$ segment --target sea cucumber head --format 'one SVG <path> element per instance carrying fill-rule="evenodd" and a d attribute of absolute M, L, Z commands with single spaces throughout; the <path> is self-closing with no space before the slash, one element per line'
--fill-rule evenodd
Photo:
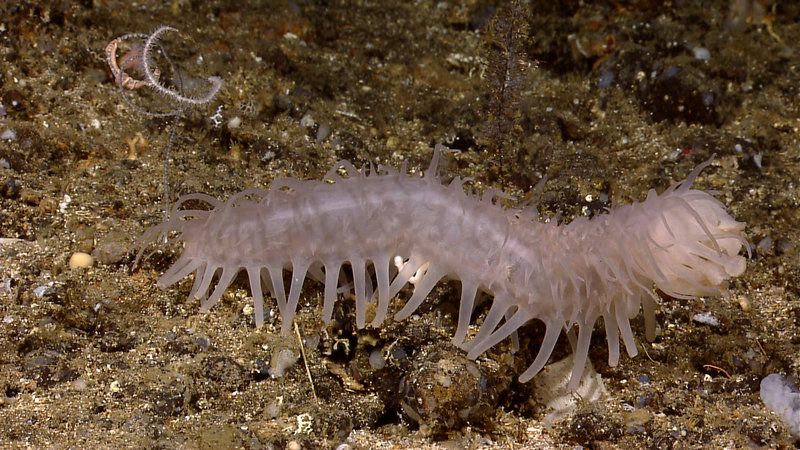
<path fill-rule="evenodd" d="M 652 219 L 649 232 L 650 248 L 657 273 L 653 277 L 659 289 L 672 296 L 680 298 L 707 295 L 727 295 L 727 280 L 744 272 L 747 260 L 738 253 L 748 244 L 743 235 L 745 224 L 734 220 L 725 210 L 722 204 L 706 192 L 691 189 L 667 192 L 658 199 L 662 212 Z"/>

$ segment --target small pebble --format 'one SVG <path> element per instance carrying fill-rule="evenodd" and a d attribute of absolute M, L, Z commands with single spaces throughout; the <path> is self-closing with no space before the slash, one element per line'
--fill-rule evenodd
<path fill-rule="evenodd" d="M 762 164 L 763 154 L 759 152 L 758 154 L 753 155 L 752 160 L 759 170 L 762 168 Z"/>
<path fill-rule="evenodd" d="M 772 240 L 769 236 L 765 236 L 767 237 L 762 238 L 757 245 L 757 248 L 759 252 L 764 253 L 769 252 L 772 248 L 773 241 Z"/>
<path fill-rule="evenodd" d="M 746 296 L 739 296 L 737 299 L 738 303 L 742 310 L 746 312 L 751 310 L 752 306 L 750 299 Z"/>
<path fill-rule="evenodd" d="M 84 268 L 91 267 L 95 259 L 90 255 L 86 253 L 82 252 L 75 252 L 70 258 L 68 264 L 70 269 Z"/>
<path fill-rule="evenodd" d="M 92 251 L 91 256 L 97 260 L 100 264 L 109 265 L 120 263 L 126 255 L 128 250 L 124 236 L 116 232 L 112 232 L 103 239 L 96 248 Z"/>
<path fill-rule="evenodd" d="M 784 254 L 794 252 L 796 247 L 794 243 L 789 239 L 782 237 L 777 239 L 775 245 L 777 250 L 780 254 Z"/>
<path fill-rule="evenodd" d="M 611 86 L 614 81 L 616 75 L 614 71 L 610 70 L 602 75 L 598 82 L 598 88 L 605 89 Z"/>
<path fill-rule="evenodd" d="M 16 139 L 16 134 L 15 130 L 7 129 L 0 135 L 0 139 L 5 140 L 12 140 Z"/>
<path fill-rule="evenodd" d="M 318 142 L 324 141 L 330 135 L 331 131 L 330 126 L 326 123 L 321 123 L 317 131 L 315 139 Z"/>
<path fill-rule="evenodd" d="M 42 298 L 52 293 L 53 289 L 53 284 L 51 281 L 50 283 L 34 288 L 33 291 L 34 295 L 38 298 Z"/>
<path fill-rule="evenodd" d="M 310 114 L 307 114 L 302 117 L 300 121 L 300 125 L 307 128 L 313 127 L 315 124 L 315 122 L 313 118 Z"/>
<path fill-rule="evenodd" d="M 208 350 L 210 346 L 210 339 L 207 337 L 203 336 L 197 338 L 196 341 L 198 345 L 203 352 L 208 351 Z"/>
<path fill-rule="evenodd" d="M 698 60 L 705 61 L 710 59 L 711 57 L 710 51 L 706 48 L 702 47 L 696 47 L 692 49 L 692 50 L 694 57 Z"/>
<path fill-rule="evenodd" d="M 377 370 L 384 369 L 386 362 L 384 358 L 380 349 L 374 349 L 370 354 L 369 359 L 369 363 L 372 368 Z"/>

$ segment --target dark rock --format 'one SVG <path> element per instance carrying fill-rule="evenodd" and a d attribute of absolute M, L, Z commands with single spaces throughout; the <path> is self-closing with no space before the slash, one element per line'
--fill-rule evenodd
<path fill-rule="evenodd" d="M 100 264 L 107 265 L 111 265 L 120 263 L 126 255 L 128 250 L 127 240 L 127 236 L 119 232 L 111 232 L 105 236 L 91 254 Z"/>
<path fill-rule="evenodd" d="M 202 370 L 206 377 L 216 382 L 219 387 L 226 391 L 231 392 L 244 389 L 251 380 L 250 376 L 245 369 L 241 365 L 231 358 L 224 356 L 213 356 L 205 359 L 202 364 Z"/>
<path fill-rule="evenodd" d="M 479 423 L 491 417 L 497 405 L 499 395 L 508 385 L 510 378 L 466 358 L 465 353 L 447 341 L 422 347 L 415 355 L 406 376 L 401 382 L 400 392 L 402 410 L 408 418 L 419 424 L 423 432 L 437 432 L 461 427 L 469 423 Z"/>

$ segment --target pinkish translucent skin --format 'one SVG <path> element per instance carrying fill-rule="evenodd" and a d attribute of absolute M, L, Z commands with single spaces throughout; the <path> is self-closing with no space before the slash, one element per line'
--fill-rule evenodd
<path fill-rule="evenodd" d="M 533 318 L 542 321 L 548 328 L 535 361 L 519 379 L 529 381 L 545 365 L 562 329 L 568 330 L 577 325 L 578 332 L 571 388 L 576 388 L 586 363 L 592 329 L 597 319 L 603 316 L 609 344 L 609 365 L 618 364 L 620 335 L 629 355 L 638 353 L 629 321 L 643 309 L 648 340 L 655 338 L 655 286 L 672 297 L 727 296 L 727 280 L 744 272 L 746 260 L 738 253 L 747 244 L 743 234 L 744 224 L 729 217 L 722 204 L 706 192 L 691 189 L 692 182 L 710 161 L 699 166 L 690 176 L 659 195 L 652 189 L 644 202 L 618 207 L 590 220 L 582 217 L 566 225 L 541 222 L 535 209 L 519 210 L 501 208 L 485 193 L 482 200 L 465 192 L 459 177 L 445 187 L 435 175 L 440 152 L 438 147 L 425 177 L 411 176 L 386 166 L 367 175 L 343 160 L 327 174 L 335 183 L 321 181 L 277 180 L 271 190 L 249 189 L 223 202 L 198 193 L 183 197 L 175 206 L 169 220 L 148 230 L 141 238 L 144 247 L 165 234 L 175 234 L 186 246 L 177 262 L 157 281 L 162 289 L 195 272 L 195 280 L 190 296 L 201 300 L 201 311 L 208 311 L 219 299 L 240 269 L 247 271 L 255 304 L 255 323 L 259 328 L 264 322 L 263 289 L 276 298 L 284 333 L 289 331 L 306 276 L 324 282 L 323 320 L 330 321 L 338 291 L 355 290 L 357 327 L 366 327 L 367 303 L 377 302 L 376 314 L 370 326 L 378 327 L 386 319 L 392 298 L 408 283 L 415 285 L 413 295 L 395 315 L 396 320 L 408 318 L 443 277 L 462 281 L 460 313 L 454 341 L 474 358 L 507 337 Z M 495 298 L 477 333 L 465 343 L 478 290 L 491 294 Z M 184 210 L 181 205 L 189 199 L 206 201 L 212 210 Z M 283 269 L 293 271 L 288 296 L 284 286 Z M 344 263 L 352 281 L 340 285 L 340 271 Z M 334 169 L 345 167 L 348 177 L 339 177 Z M 219 277 L 212 291 L 211 284 L 215 274 Z"/>

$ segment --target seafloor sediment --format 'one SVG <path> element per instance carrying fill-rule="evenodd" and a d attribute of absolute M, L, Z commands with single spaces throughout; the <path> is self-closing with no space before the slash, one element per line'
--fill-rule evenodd
<path fill-rule="evenodd" d="M 353 448 L 460 448 L 581 446 L 596 448 L 790 447 L 795 444 L 779 418 L 761 404 L 759 381 L 771 372 L 800 376 L 799 226 L 800 6 L 781 2 L 717 2 L 703 5 L 630 2 L 532 2 L 517 9 L 481 1 L 401 2 L 156 2 L 22 2 L 0 6 L 0 410 L 0 447 L 325 448 L 346 444 Z M 240 279 L 209 314 L 199 314 L 197 301 L 187 301 L 189 280 L 163 291 L 153 285 L 181 249 L 165 247 L 132 273 L 130 249 L 145 229 L 164 218 L 163 164 L 174 120 L 135 111 L 172 111 L 178 106 L 147 87 L 121 91 L 107 67 L 105 48 L 116 36 L 150 32 L 163 23 L 179 30 L 164 34 L 154 58 L 164 84 L 195 94 L 204 92 L 206 76 L 220 76 L 226 85 L 210 103 L 182 110 L 170 149 L 171 196 L 201 191 L 219 198 L 287 176 L 317 180 L 339 159 L 424 169 L 437 142 L 457 150 L 443 162 L 442 178 L 473 177 L 473 189 L 499 188 L 524 201 L 545 174 L 548 180 L 536 201 L 545 217 L 593 215 L 684 178 L 697 164 L 717 155 L 695 186 L 713 190 L 736 219 L 747 222 L 746 236 L 754 248 L 745 274 L 730 283 L 731 299 L 661 300 L 656 341 L 646 343 L 642 321 L 634 321 L 640 354 L 609 368 L 603 333 L 595 332 L 590 358 L 604 385 L 552 422 L 540 384 L 515 381 L 534 356 L 543 331 L 534 323 L 521 332 L 522 350 L 512 355 L 508 341 L 472 362 L 450 344 L 457 311 L 459 283 L 443 283 L 413 318 L 377 329 L 355 330 L 353 302 L 339 300 L 330 327 L 321 322 L 320 286 L 307 282 L 297 317 L 297 334 L 281 337 L 276 308 L 264 328 L 255 331 L 247 283 Z M 92 266 L 70 268 L 72 254 L 91 254 Z M 563 336 L 553 361 L 571 353 Z M 119 57 L 136 45 L 134 37 L 120 43 Z"/>

